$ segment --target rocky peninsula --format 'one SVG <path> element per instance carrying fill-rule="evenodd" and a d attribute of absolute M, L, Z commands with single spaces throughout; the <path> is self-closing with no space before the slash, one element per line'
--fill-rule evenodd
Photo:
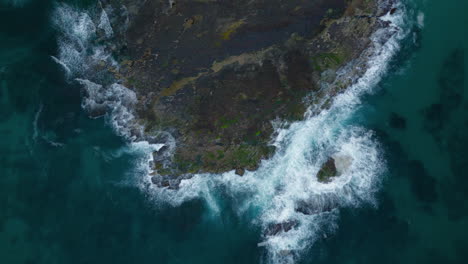
<path fill-rule="evenodd" d="M 387 25 L 378 18 L 391 11 L 391 3 L 374 0 L 185 0 L 101 0 L 99 8 L 103 10 L 99 29 L 100 41 L 110 41 L 112 52 L 119 65 L 101 65 L 126 87 L 135 92 L 137 101 L 134 107 L 134 125 L 145 129 L 133 129 L 134 138 L 159 143 L 171 140 L 173 144 L 167 144 L 153 154 L 152 169 L 152 182 L 162 187 L 176 188 L 182 179 L 196 173 L 219 173 L 234 170 L 241 176 L 248 170 L 255 170 L 263 159 L 270 157 L 276 149 L 271 143 L 276 125 L 301 120 L 309 107 L 315 106 L 316 111 L 325 108 L 333 97 L 354 82 L 363 69 L 351 67 L 345 75 L 337 73 L 346 66 L 361 64 L 364 52 L 372 45 L 371 36 L 376 30 Z M 333 159 L 329 159 L 318 175 L 319 181 L 326 183 L 337 174 Z M 105 26 L 102 21 L 112 25 L 112 32 Z M 98 116 L 103 113 L 96 111 L 93 115 Z"/>

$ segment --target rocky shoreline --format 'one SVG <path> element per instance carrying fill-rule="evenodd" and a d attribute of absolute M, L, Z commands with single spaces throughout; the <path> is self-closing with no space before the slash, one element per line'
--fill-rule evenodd
<path fill-rule="evenodd" d="M 145 154 L 151 152 L 145 171 L 142 188 L 170 203 L 179 204 L 188 199 L 205 195 L 212 201 L 210 190 L 218 182 L 256 205 L 263 203 L 259 219 L 262 230 L 262 241 L 257 246 L 267 247 L 267 257 L 288 264 L 321 233 L 322 224 L 332 223 L 338 208 L 371 201 L 382 165 L 370 132 L 340 127 L 357 103 L 358 97 L 372 87 L 381 77 L 391 56 L 398 50 L 399 26 L 393 22 L 398 5 L 395 1 L 343 0 L 307 2 L 291 0 L 251 1 L 204 0 L 180 1 L 142 0 L 102 0 L 93 11 L 79 12 L 67 6 L 59 7 L 59 22 L 65 37 L 59 41 L 60 53 L 54 60 L 62 65 L 67 74 L 83 86 L 83 107 L 93 117 L 105 116 L 119 135 L 126 137 L 132 147 L 145 146 Z"/>
<path fill-rule="evenodd" d="M 329 106 L 334 97 L 352 84 L 365 72 L 368 53 L 372 46 L 371 36 L 379 29 L 386 27 L 387 23 L 378 18 L 392 11 L 393 1 L 345 0 L 319 1 L 308 3 L 301 1 L 227 1 L 217 0 L 169 1 L 156 0 L 146 1 L 109 0 L 99 2 L 98 42 L 108 42 L 107 46 L 117 60 L 116 64 L 100 63 L 98 71 L 107 72 L 108 78 L 117 80 L 135 94 L 135 100 L 129 107 L 134 118 L 125 124 L 133 141 L 145 140 L 166 145 L 153 152 L 151 181 L 158 186 L 176 189 L 181 181 L 197 173 L 219 173 L 234 170 L 241 176 L 248 170 L 257 170 L 261 160 L 269 157 L 276 151 L 271 142 L 275 135 L 275 123 L 285 127 L 290 123 L 318 113 Z M 107 111 L 96 108 L 89 110 L 96 118 Z M 334 173 L 329 170 L 321 182 L 327 182 Z M 334 168 L 328 161 L 323 168 Z"/>

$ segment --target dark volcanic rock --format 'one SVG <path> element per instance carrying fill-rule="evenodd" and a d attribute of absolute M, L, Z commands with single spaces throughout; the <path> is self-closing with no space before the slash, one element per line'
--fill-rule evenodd
<path fill-rule="evenodd" d="M 298 225 L 298 222 L 293 220 L 289 221 L 286 221 L 281 223 L 271 224 L 268 227 L 265 233 L 266 236 L 274 236 L 282 232 L 287 232 L 294 228 Z"/>
<path fill-rule="evenodd" d="M 335 161 L 334 159 L 330 157 L 322 166 L 322 167 L 317 174 L 317 178 L 319 182 L 326 183 L 331 182 L 333 177 L 335 177 L 339 176 L 335 165 Z"/>
<path fill-rule="evenodd" d="M 312 215 L 321 213 L 325 212 L 329 212 L 338 207 L 337 206 L 334 202 L 327 202 L 326 204 L 318 203 L 315 201 L 311 201 L 301 200 L 303 201 L 298 201 L 295 207 L 295 211 L 306 215 Z"/>
<path fill-rule="evenodd" d="M 243 176 L 245 174 L 245 170 L 241 168 L 237 168 L 235 171 L 236 174 L 240 176 Z"/>

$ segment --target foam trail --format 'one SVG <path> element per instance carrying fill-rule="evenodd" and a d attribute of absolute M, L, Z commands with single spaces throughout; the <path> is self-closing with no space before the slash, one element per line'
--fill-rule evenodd
<path fill-rule="evenodd" d="M 61 61 L 56 57 L 55 56 L 51 56 L 52 60 L 61 66 L 65 71 L 67 76 L 70 76 L 72 72 L 71 71 L 71 70 L 66 64 Z"/>
<path fill-rule="evenodd" d="M 417 20 L 418 26 L 421 28 L 423 28 L 425 24 L 425 15 L 424 13 L 420 11 L 419 13 L 418 11 Z"/>
<path fill-rule="evenodd" d="M 38 121 L 43 109 L 43 105 L 44 104 L 40 103 L 39 107 L 35 115 L 33 122 L 33 135 L 32 137 L 34 142 L 36 141 L 39 134 Z"/>

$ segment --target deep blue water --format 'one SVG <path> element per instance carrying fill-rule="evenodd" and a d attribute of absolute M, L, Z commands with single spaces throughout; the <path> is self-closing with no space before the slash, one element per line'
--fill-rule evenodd
<path fill-rule="evenodd" d="M 51 58 L 57 51 L 57 33 L 51 22 L 55 1 L 2 1 L 0 6 L 0 263 L 260 263 L 265 253 L 258 246 L 260 231 L 248 216 L 239 216 L 232 208 L 230 199 L 220 202 L 222 213 L 214 217 L 202 200 L 189 201 L 178 207 L 158 204 L 133 184 L 135 162 L 140 158 L 139 154 L 129 151 L 127 143 L 116 135 L 103 119 L 91 119 L 82 111 L 80 86 L 66 81 L 62 69 Z M 468 263 L 468 187 L 466 150 L 468 143 L 467 51 L 468 43 L 467 17 L 468 3 L 455 0 L 439 1 L 412 0 L 407 2 L 413 19 L 424 17 L 424 26 L 414 26 L 412 35 L 403 41 L 401 50 L 391 62 L 389 72 L 370 95 L 364 96 L 362 106 L 353 118 L 354 122 L 374 131 L 387 162 L 387 170 L 382 176 L 384 183 L 377 195 L 377 207 L 367 205 L 357 209 L 341 209 L 337 231 L 317 241 L 303 257 L 302 263 Z M 75 5 L 86 6 L 86 1 L 68 1 Z"/>

